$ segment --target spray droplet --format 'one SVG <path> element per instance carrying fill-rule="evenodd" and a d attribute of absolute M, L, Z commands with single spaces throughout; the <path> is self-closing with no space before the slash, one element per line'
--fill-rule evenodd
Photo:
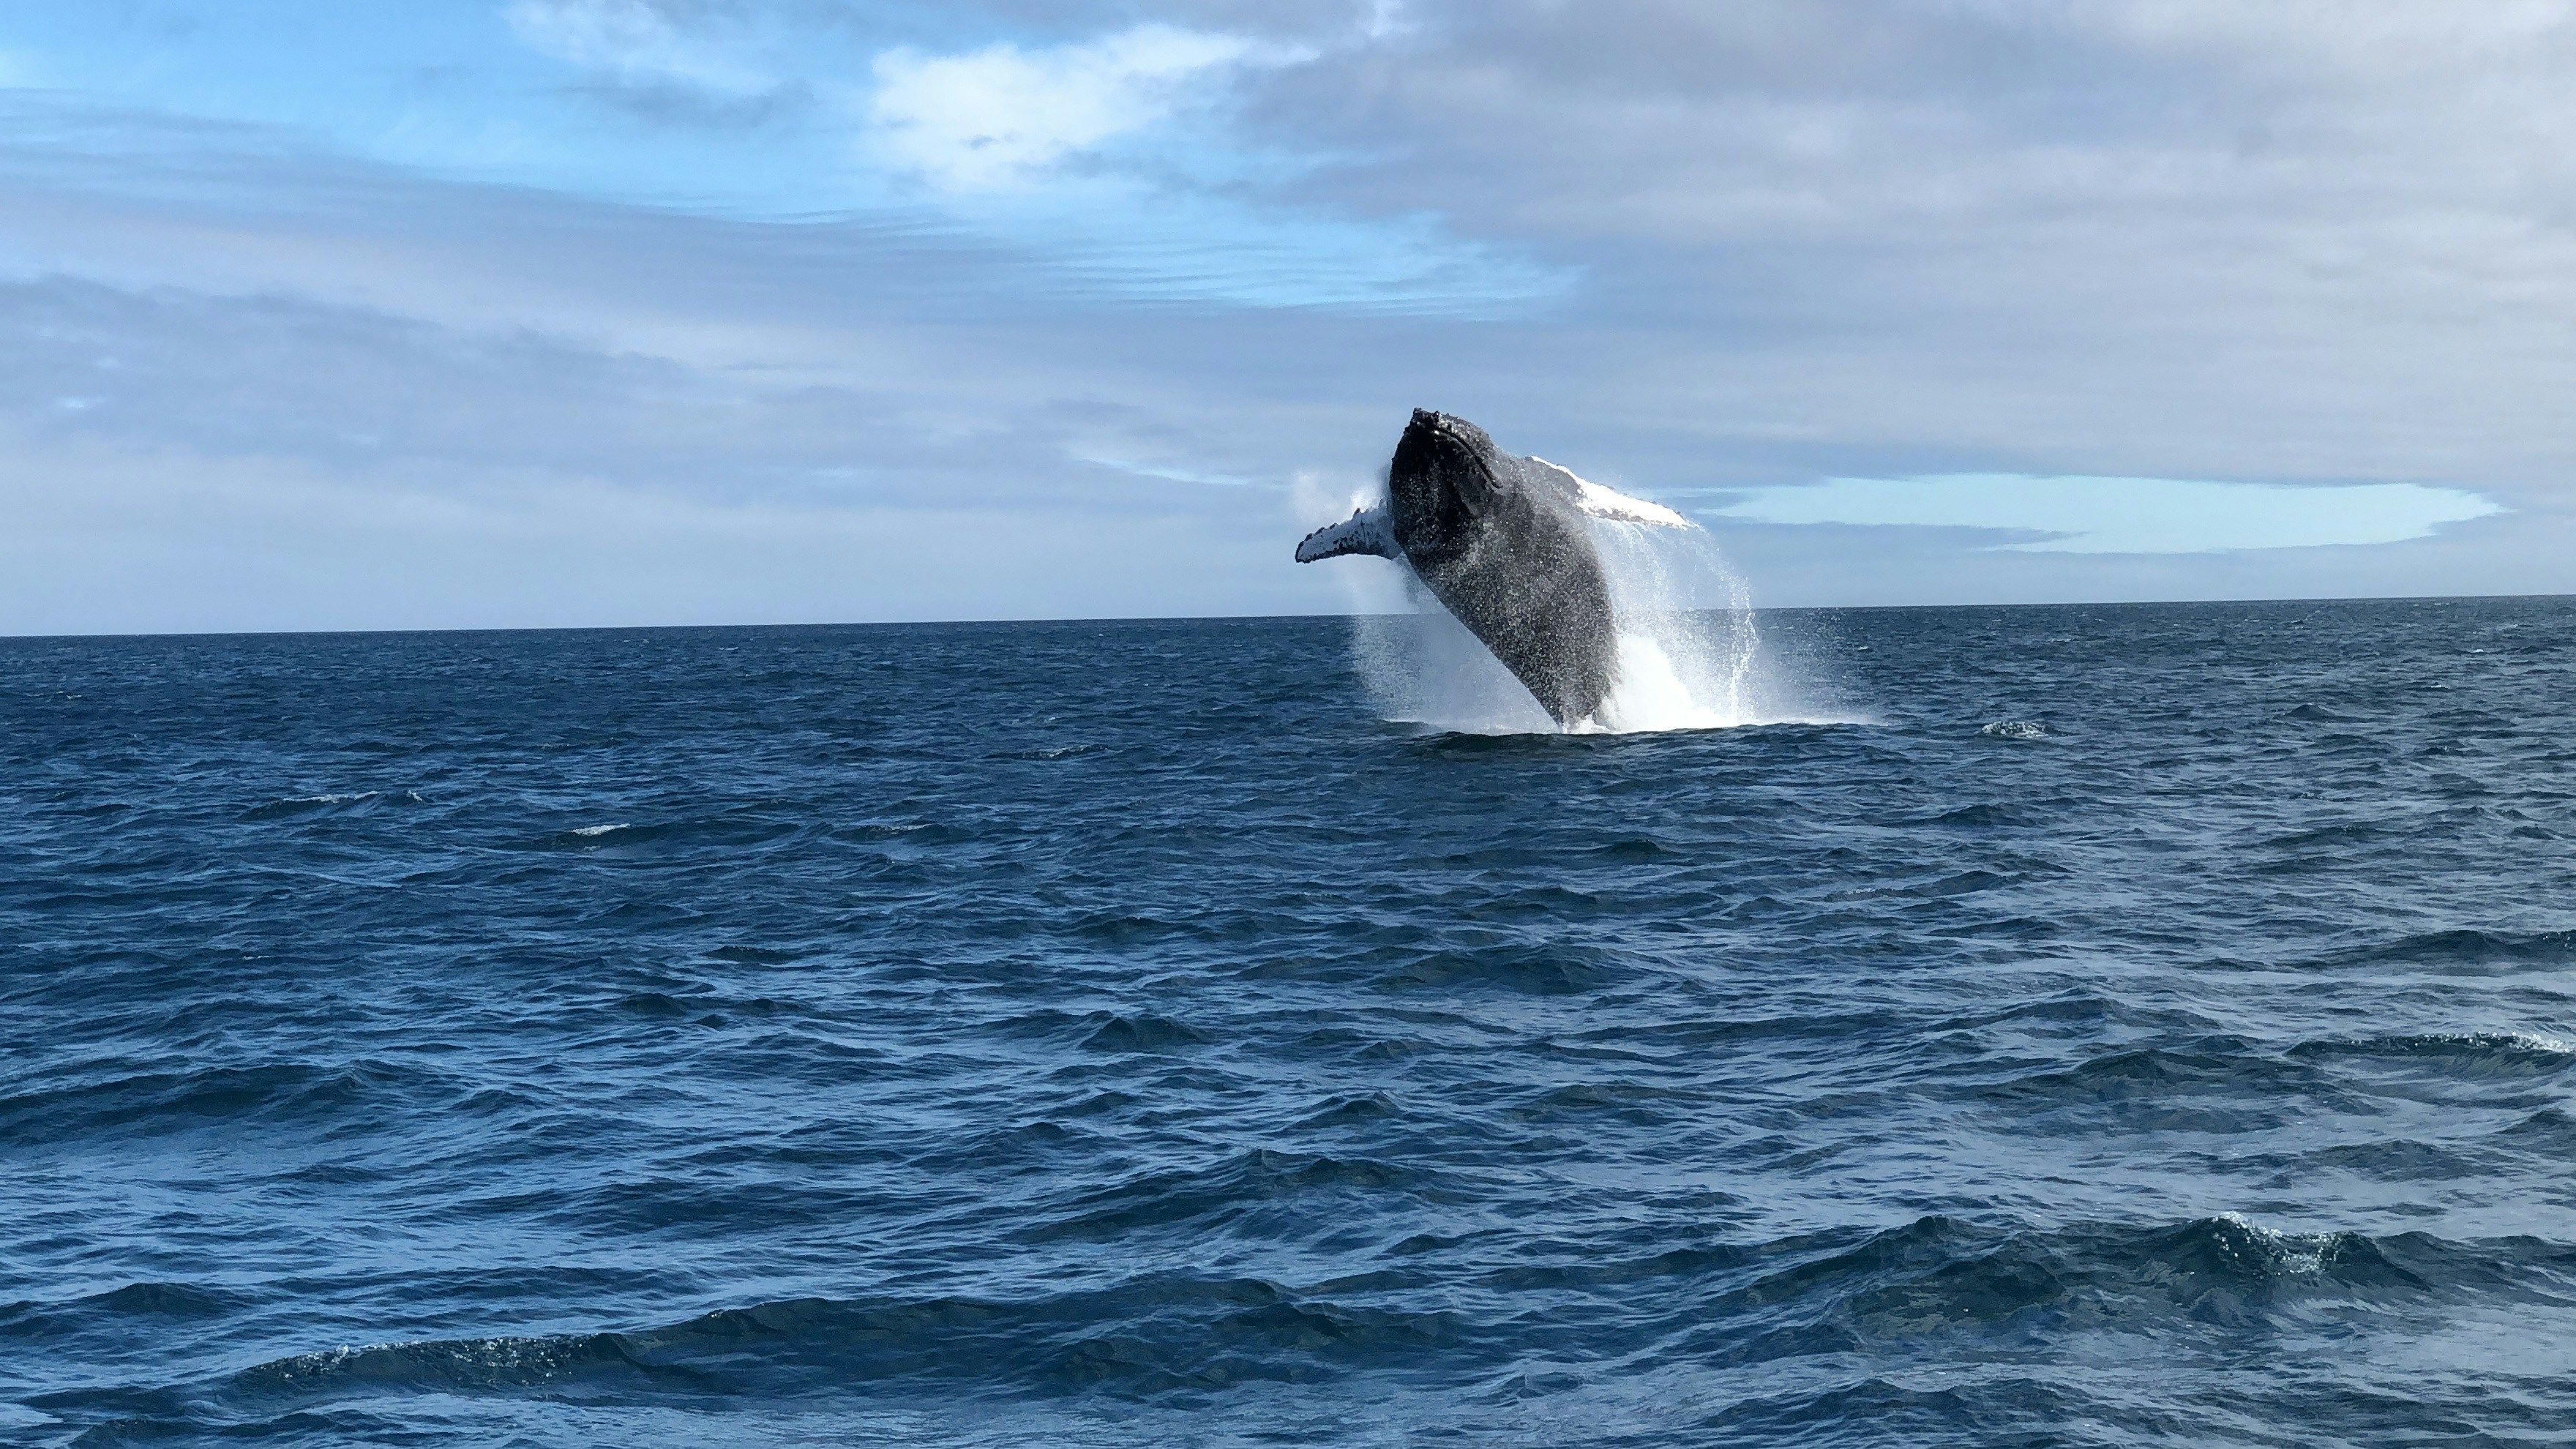
<path fill-rule="evenodd" d="M 1589 525 L 1608 581 L 1618 636 L 1618 678 L 1611 694 L 1579 733 L 1615 733 L 1724 728 L 1787 719 L 1775 680 L 1765 671 L 1749 591 L 1707 533 L 1596 519 Z M 1488 734 L 1558 733 L 1558 726 L 1499 661 L 1406 573 L 1403 579 L 1415 612 L 1355 616 L 1353 650 L 1363 680 L 1388 718 L 1451 731 Z"/>

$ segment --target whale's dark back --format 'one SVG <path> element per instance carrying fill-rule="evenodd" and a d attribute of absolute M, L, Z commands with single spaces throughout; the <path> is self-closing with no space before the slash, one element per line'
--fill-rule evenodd
<path fill-rule="evenodd" d="M 1562 472 L 1501 452 L 1483 431 L 1462 419 L 1417 409 L 1396 450 L 1389 474 L 1393 533 L 1417 575 L 1447 609 L 1473 632 L 1561 724 L 1570 726 L 1595 713 L 1615 678 L 1615 635 L 1607 584 L 1597 553 Z"/>

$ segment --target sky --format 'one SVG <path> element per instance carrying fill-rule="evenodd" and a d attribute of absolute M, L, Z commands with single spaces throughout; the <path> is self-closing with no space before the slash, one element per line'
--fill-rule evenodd
<path fill-rule="evenodd" d="M 0 634 L 1337 613 L 1357 597 L 1335 565 L 1294 565 L 1294 540 L 1370 492 L 1412 407 L 1464 414 L 1503 443 L 1697 518 L 1768 606 L 2576 592 L 2576 0 L 1629 0 L 1188 0 L 404 0 L 0 0 Z"/>

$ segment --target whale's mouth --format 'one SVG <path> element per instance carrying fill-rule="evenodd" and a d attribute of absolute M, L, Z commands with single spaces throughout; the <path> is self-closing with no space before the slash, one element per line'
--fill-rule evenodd
<path fill-rule="evenodd" d="M 1461 418 L 1429 410 L 1416 408 L 1406 430 L 1421 434 L 1437 445 L 1461 454 L 1474 455 L 1491 448 L 1490 439 L 1481 429 Z"/>
<path fill-rule="evenodd" d="M 1453 442 L 1459 441 L 1463 433 L 1470 431 L 1481 431 L 1462 418 L 1430 409 L 1415 408 L 1406 428 Z"/>
<path fill-rule="evenodd" d="M 1399 443 L 1412 443 L 1416 449 L 1427 449 L 1434 452 L 1453 451 L 1458 448 L 1458 441 L 1453 432 L 1446 428 L 1444 415 L 1416 408 L 1406 429 L 1406 436 Z"/>
<path fill-rule="evenodd" d="M 1417 407 L 1398 446 L 1394 469 L 1396 475 L 1408 475 L 1431 483 L 1454 498 L 1470 514 L 1481 514 L 1495 485 L 1494 470 L 1495 449 L 1488 435 L 1467 420 Z"/>

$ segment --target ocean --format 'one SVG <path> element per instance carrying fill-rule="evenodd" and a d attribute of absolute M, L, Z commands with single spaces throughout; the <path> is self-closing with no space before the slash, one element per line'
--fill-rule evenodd
<path fill-rule="evenodd" d="M 2576 1440 L 2576 600 L 2496 600 L 1763 612 L 1748 624 L 1794 708 L 1739 726 L 1574 736 L 1478 732 L 1390 720 L 1364 625 L 1338 619 L 0 640 L 0 1442 L 33 1445 L 2523 1445 Z"/>

